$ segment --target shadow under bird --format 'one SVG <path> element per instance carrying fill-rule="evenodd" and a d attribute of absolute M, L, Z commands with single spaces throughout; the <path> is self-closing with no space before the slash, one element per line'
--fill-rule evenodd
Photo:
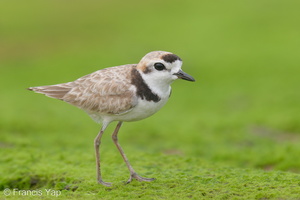
<path fill-rule="evenodd" d="M 190 81 L 195 81 L 194 78 L 181 70 L 182 60 L 176 55 L 172 53 L 163 51 L 154 51 L 145 55 L 138 64 L 130 64 L 112 67 L 100 70 L 82 77 L 72 82 L 46 86 L 32 87 L 28 89 L 45 95 L 54 98 L 59 99 L 75 106 L 85 111 L 98 123 L 102 123 L 102 127 L 94 141 L 94 145 L 96 157 L 97 182 L 106 186 L 111 186 L 111 183 L 105 182 L 102 179 L 100 167 L 100 158 L 99 147 L 101 142 L 101 138 L 105 130 L 110 123 L 114 121 L 119 121 L 112 135 L 113 140 L 125 162 L 130 172 L 130 177 L 126 183 L 130 183 L 133 179 L 140 181 L 152 181 L 156 179 L 152 178 L 145 178 L 138 175 L 131 165 L 118 141 L 118 132 L 123 122 L 137 121 L 148 117 L 152 115 L 162 108 L 168 100 L 171 94 L 171 84 L 174 80 L 179 79 Z"/>

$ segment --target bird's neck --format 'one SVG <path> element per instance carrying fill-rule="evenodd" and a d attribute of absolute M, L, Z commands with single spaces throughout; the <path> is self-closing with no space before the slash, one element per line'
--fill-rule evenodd
<path fill-rule="evenodd" d="M 171 91 L 171 86 L 170 86 L 173 81 L 160 80 L 156 80 L 152 78 L 147 77 L 142 75 L 142 76 L 144 80 L 145 84 L 147 84 L 149 88 L 150 88 L 152 92 L 156 94 L 160 97 L 163 98 L 168 97 Z"/>

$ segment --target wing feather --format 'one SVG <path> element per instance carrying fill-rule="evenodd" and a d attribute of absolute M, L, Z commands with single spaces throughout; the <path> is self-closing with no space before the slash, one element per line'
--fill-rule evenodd
<path fill-rule="evenodd" d="M 76 106 L 88 112 L 94 113 L 119 114 L 129 111 L 137 104 L 137 100 L 135 96 L 135 89 L 131 83 L 131 71 L 137 65 L 134 64 L 130 65 L 125 65 L 103 69 L 82 77 L 72 82 L 61 84 L 47 86 L 33 87 L 29 88 L 29 89 L 53 98 L 57 98 Z"/>
<path fill-rule="evenodd" d="M 31 87 L 27 89 L 35 92 L 43 94 L 49 97 L 58 99 L 63 100 L 64 95 L 68 93 L 72 88 L 73 86 L 72 82 L 68 83 L 60 84 L 47 86 Z"/>
<path fill-rule="evenodd" d="M 90 112 L 96 112 L 110 114 L 119 114 L 127 111 L 134 107 L 136 103 L 134 92 L 131 83 L 131 68 L 135 66 L 132 65 L 126 65 L 122 66 L 114 67 L 97 71 L 93 73 L 78 79 L 74 82 L 76 86 L 71 89 L 62 99 L 67 102 L 83 109 Z"/>

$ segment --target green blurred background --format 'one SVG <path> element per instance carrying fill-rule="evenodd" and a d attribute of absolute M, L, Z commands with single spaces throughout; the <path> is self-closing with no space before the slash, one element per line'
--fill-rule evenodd
<path fill-rule="evenodd" d="M 5 180 L 14 180 L 23 174 L 29 173 L 42 174 L 36 166 L 45 166 L 45 173 L 60 167 L 63 173 L 64 167 L 77 168 L 84 162 L 89 169 L 87 177 L 94 181 L 94 163 L 93 140 L 100 128 L 82 111 L 63 102 L 48 98 L 25 90 L 26 87 L 68 82 L 99 69 L 123 64 L 136 63 L 147 53 L 154 50 L 170 51 L 180 56 L 183 61 L 183 70 L 192 75 L 196 79 L 195 83 L 176 81 L 173 85 L 173 94 L 167 105 L 157 114 L 146 120 L 133 123 L 125 123 L 121 130 L 120 140 L 134 167 L 139 156 L 150 156 L 163 159 L 167 156 L 179 156 L 192 159 L 201 159 L 220 165 L 227 165 L 235 167 L 250 167 L 268 170 L 281 170 L 300 173 L 299 147 L 300 133 L 300 55 L 300 17 L 299 13 L 300 1 L 263 0 L 201 1 L 188 0 L 116 1 L 101 0 L 75 1 L 0 1 L 0 131 L 1 173 Z M 122 166 L 122 174 L 128 174 L 109 136 L 113 129 L 114 123 L 104 135 L 102 150 L 107 171 L 118 163 Z M 116 175 L 107 173 L 108 178 L 112 179 Z M 138 169 L 148 171 L 144 165 Z"/>

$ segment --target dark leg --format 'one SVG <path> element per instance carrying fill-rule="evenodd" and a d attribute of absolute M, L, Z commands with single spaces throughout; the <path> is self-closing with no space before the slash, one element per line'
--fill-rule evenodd
<path fill-rule="evenodd" d="M 131 182 L 133 178 L 139 181 L 147 181 L 149 182 L 155 180 L 155 178 L 145 178 L 138 175 L 134 170 L 130 164 L 129 161 L 126 156 L 123 150 L 118 142 L 118 132 L 122 124 L 121 120 L 117 125 L 112 135 L 112 138 L 121 155 L 125 162 L 130 172 L 130 177 L 127 182 L 128 183 L 130 183 Z"/>
<path fill-rule="evenodd" d="M 102 179 L 100 165 L 100 156 L 99 149 L 101 142 L 101 138 L 107 126 L 107 124 L 103 124 L 103 125 L 100 131 L 94 141 L 94 145 L 96 158 L 96 165 L 97 179 L 98 183 L 102 184 L 106 186 L 111 186 L 111 183 L 104 182 Z"/>

